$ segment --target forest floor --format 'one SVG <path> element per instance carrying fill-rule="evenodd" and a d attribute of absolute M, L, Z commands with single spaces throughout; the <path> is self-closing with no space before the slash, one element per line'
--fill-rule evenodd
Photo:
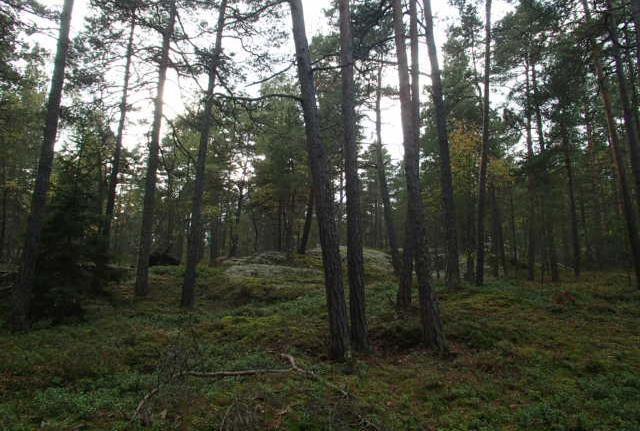
<path fill-rule="evenodd" d="M 562 284 L 529 283 L 522 280 L 491 281 L 483 288 L 468 286 L 456 291 L 437 290 L 451 353 L 438 356 L 420 346 L 417 310 L 402 315 L 393 308 L 396 286 L 383 254 L 367 251 L 368 312 L 372 352 L 345 364 L 334 364 L 326 358 L 326 311 L 318 253 L 285 262 L 276 253 L 238 261 L 219 267 L 201 269 L 195 311 L 186 313 L 178 308 L 182 269 L 177 267 L 153 267 L 149 299 L 133 300 L 131 282 L 111 287 L 107 298 L 88 300 L 84 322 L 48 327 L 45 323 L 26 334 L 11 334 L 5 326 L 0 327 L 0 430 L 80 430 L 109 429 L 257 430 L 270 429 L 317 430 L 640 430 L 640 291 L 630 286 L 626 273 L 586 273 L 578 283 L 567 274 Z M 291 365 L 281 354 L 290 354 L 303 371 L 219 378 L 188 375 L 192 371 L 286 369 Z M 7 306 L 3 303 L 0 316 L 4 320 Z"/>

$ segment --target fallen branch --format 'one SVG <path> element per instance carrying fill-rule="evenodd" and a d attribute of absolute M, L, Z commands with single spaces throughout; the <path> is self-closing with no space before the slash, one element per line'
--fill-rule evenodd
<path fill-rule="evenodd" d="M 346 398 L 355 398 L 354 396 L 343 389 L 314 373 L 299 366 L 294 357 L 288 354 L 281 354 L 280 356 L 288 361 L 290 368 L 276 369 L 262 369 L 242 370 L 220 371 L 213 372 L 193 371 L 189 371 L 178 374 L 178 376 L 188 376 L 202 378 L 217 378 L 250 376 L 264 374 L 286 374 L 294 372 L 320 382 L 326 386 L 338 392 Z M 160 387 L 156 387 L 148 392 L 138 404 L 129 422 L 133 422 L 140 414 L 146 403 L 152 398 L 157 395 Z"/>
<path fill-rule="evenodd" d="M 159 392 L 159 387 L 155 387 L 154 389 L 147 393 L 144 397 L 139 403 L 134 413 L 131 418 L 130 422 L 132 422 L 137 418 L 145 404 L 154 396 Z"/>

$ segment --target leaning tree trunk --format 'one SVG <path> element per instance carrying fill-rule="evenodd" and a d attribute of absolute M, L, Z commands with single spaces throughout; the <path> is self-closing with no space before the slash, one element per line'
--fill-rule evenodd
<path fill-rule="evenodd" d="M 418 283 L 419 301 L 424 343 L 439 350 L 446 350 L 447 348 L 436 297 L 431 285 L 428 251 L 426 241 L 426 234 L 423 205 L 418 174 L 419 158 L 419 150 L 418 133 L 415 120 L 415 106 L 412 101 L 404 30 L 403 25 L 402 0 L 393 0 L 393 23 L 397 56 L 400 87 L 401 115 L 405 154 L 404 158 L 408 197 L 409 217 L 414 228 L 412 233 L 415 240 L 415 265 Z"/>
<path fill-rule="evenodd" d="M 577 279 L 580 275 L 581 270 L 580 241 L 578 230 L 578 221 L 576 203 L 573 166 L 572 167 L 571 155 L 571 151 L 569 143 L 568 133 L 564 119 L 562 119 L 560 124 L 561 130 L 565 166 L 568 181 L 567 185 L 569 197 L 570 211 L 572 249 L 574 265 L 574 273 Z"/>
<path fill-rule="evenodd" d="M 485 238 L 485 217 L 486 195 L 487 172 L 489 152 L 490 136 L 490 93 L 491 51 L 491 0 L 485 0 L 486 11 L 485 24 L 485 59 L 483 85 L 484 87 L 482 117 L 483 124 L 482 129 L 482 138 L 479 177 L 478 199 L 477 203 L 476 258 L 476 263 L 475 284 L 479 286 L 484 284 Z"/>
<path fill-rule="evenodd" d="M 375 106 L 376 118 L 376 144 L 375 148 L 376 154 L 376 167 L 381 198 L 383 204 L 384 218 L 386 227 L 387 235 L 394 271 L 397 276 L 401 276 L 401 259 L 398 247 L 398 241 L 392 213 L 392 209 L 385 167 L 382 142 L 382 135 L 381 128 L 382 124 L 381 111 L 382 89 L 382 76 L 383 64 L 381 55 L 381 61 L 377 75 L 376 100 Z"/>
<path fill-rule="evenodd" d="M 339 7 L 342 89 L 342 111 L 344 136 L 343 151 L 346 185 L 347 209 L 347 259 L 348 265 L 351 342 L 354 349 L 361 351 L 368 350 L 368 333 L 365 308 L 365 297 L 364 264 L 362 238 L 360 203 L 360 184 L 358 173 L 355 108 L 353 40 L 351 32 L 351 16 L 349 0 L 340 0 Z"/>
<path fill-rule="evenodd" d="M 214 49 L 208 65 L 208 83 L 201 120 L 200 140 L 195 168 L 195 179 L 191 212 L 191 222 L 187 244 L 187 257 L 182 289 L 181 305 L 186 308 L 193 308 L 195 301 L 194 291 L 197 275 L 197 265 L 201 254 L 202 240 L 202 209 L 204 189 L 206 178 L 206 166 L 207 154 L 210 138 L 210 130 L 212 126 L 213 102 L 213 96 L 218 65 L 222 47 L 222 40 L 225 18 L 227 0 L 222 0 L 219 11 Z"/>
<path fill-rule="evenodd" d="M 163 37 L 158 79 L 157 92 L 154 103 L 154 116 L 151 134 L 145 182 L 145 191 L 143 207 L 142 221 L 135 287 L 135 294 L 139 297 L 147 296 L 149 290 L 148 281 L 149 259 L 152 243 L 153 220 L 155 207 L 156 181 L 159 158 L 160 135 L 163 113 L 163 97 L 169 63 L 170 42 L 174 31 L 176 16 L 176 7 L 175 0 L 172 0 L 169 5 L 170 9 L 169 20 L 166 27 L 162 33 Z"/>
<path fill-rule="evenodd" d="M 10 323 L 13 330 L 27 330 L 30 326 L 29 316 L 31 305 L 31 298 L 35 276 L 35 272 L 41 233 L 44 221 L 47 197 L 54 155 L 54 146 L 57 133 L 61 102 L 69 44 L 69 34 L 74 0 L 65 0 L 61 16 L 60 27 L 51 85 L 47 103 L 43 137 L 32 199 L 30 214 L 28 219 L 20 269 L 17 280 L 12 290 Z"/>
<path fill-rule="evenodd" d="M 431 67 L 432 91 L 436 121 L 440 158 L 441 184 L 444 206 L 444 213 L 446 232 L 446 249 L 447 257 L 446 284 L 450 289 L 459 286 L 460 282 L 456 225 L 456 216 L 450 158 L 445 107 L 444 103 L 443 90 L 434 36 L 433 19 L 430 0 L 424 0 L 424 7 L 425 27 L 428 51 Z"/>
<path fill-rule="evenodd" d="M 341 262 L 333 196 L 328 169 L 328 158 L 320 135 L 320 122 L 316 100 L 316 92 L 301 0 L 289 0 L 300 85 L 310 167 L 312 177 L 319 231 L 319 235 L 322 251 L 329 322 L 330 342 L 329 356 L 336 360 L 344 360 L 349 354 L 349 341 L 347 316 L 342 276 Z"/>
<path fill-rule="evenodd" d="M 622 210 L 626 221 L 632 260 L 636 277 L 636 286 L 640 286 L 640 238 L 638 232 L 637 221 L 632 202 L 631 193 L 627 181 L 625 165 L 620 146 L 620 143 L 608 88 L 607 79 L 603 68 L 601 50 L 592 36 L 589 41 L 591 45 L 593 63 L 604 108 L 606 117 L 611 149 L 622 202 Z M 591 23 L 591 15 L 589 9 L 587 0 L 581 0 L 587 23 Z"/>
<path fill-rule="evenodd" d="M 629 99 L 629 95 L 622 57 L 620 53 L 616 22 L 614 13 L 612 0 L 607 0 L 609 32 L 612 41 L 611 50 L 613 55 L 616 75 L 619 93 L 619 98 L 623 111 L 623 117 L 630 153 L 631 165 L 634 175 L 636 190 L 636 204 L 640 207 L 640 175 L 640 145 L 638 141 L 636 119 L 634 111 Z"/>

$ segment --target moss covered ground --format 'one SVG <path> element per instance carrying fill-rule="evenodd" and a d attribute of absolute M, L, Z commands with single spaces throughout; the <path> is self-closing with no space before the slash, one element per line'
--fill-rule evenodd
<path fill-rule="evenodd" d="M 372 256 L 367 267 L 369 324 L 372 351 L 345 364 L 335 364 L 326 359 L 326 320 L 321 272 L 301 269 L 320 269 L 317 253 L 277 265 L 294 265 L 297 270 L 243 271 L 226 274 L 227 267 L 201 268 L 195 311 L 185 312 L 178 307 L 182 268 L 162 267 L 152 269 L 150 297 L 135 301 L 130 282 L 110 287 L 108 297 L 87 300 L 84 322 L 50 327 L 44 321 L 29 333 L 11 334 L 5 326 L 0 328 L 0 430 L 138 430 L 260 430 L 267 429 L 316 430 L 640 430 L 640 291 L 631 286 L 627 274 L 615 272 L 586 273 L 578 283 L 565 274 L 563 284 L 528 283 L 520 279 L 491 281 L 483 288 L 467 286 L 457 291 L 437 290 L 451 352 L 443 357 L 421 347 L 416 309 L 402 314 L 393 307 L 396 286 L 388 267 Z M 206 371 L 287 368 L 281 354 L 289 354 L 318 378 L 296 373 L 210 379 L 183 375 L 188 370 Z M 156 387 L 157 391 L 143 406 L 135 420 L 132 416 L 142 398 Z M 270 265 L 245 261 L 232 265 Z M 3 321 L 7 312 L 5 303 L 0 311 Z"/>

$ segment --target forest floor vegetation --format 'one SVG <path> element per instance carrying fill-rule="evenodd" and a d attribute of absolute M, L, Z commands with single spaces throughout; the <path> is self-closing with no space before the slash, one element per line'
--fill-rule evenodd
<path fill-rule="evenodd" d="M 397 285 L 385 260 L 367 250 L 367 307 L 372 351 L 345 364 L 330 363 L 326 354 L 326 311 L 319 252 L 282 261 L 278 255 L 236 260 L 217 267 L 200 267 L 195 311 L 189 312 L 179 309 L 182 267 L 154 267 L 151 272 L 151 290 L 148 299 L 135 300 L 130 282 L 110 286 L 107 296 L 87 300 L 83 322 L 53 326 L 41 321 L 31 332 L 12 334 L 5 325 L 0 328 L 0 430 L 132 430 L 141 429 L 164 430 L 254 430 L 273 429 L 316 430 L 636 430 L 640 429 L 640 295 L 623 272 L 586 273 L 578 282 L 566 275 L 562 284 L 526 282 L 522 279 L 490 280 L 485 287 L 466 286 L 453 292 L 437 287 L 450 353 L 439 356 L 421 346 L 417 308 L 401 313 L 394 306 Z M 255 374 L 241 377 L 207 378 L 188 375 L 191 371 L 212 371 L 287 369 L 290 365 L 282 355 L 291 355 L 306 373 Z M 0 314 L 6 320 L 6 300 Z"/>

